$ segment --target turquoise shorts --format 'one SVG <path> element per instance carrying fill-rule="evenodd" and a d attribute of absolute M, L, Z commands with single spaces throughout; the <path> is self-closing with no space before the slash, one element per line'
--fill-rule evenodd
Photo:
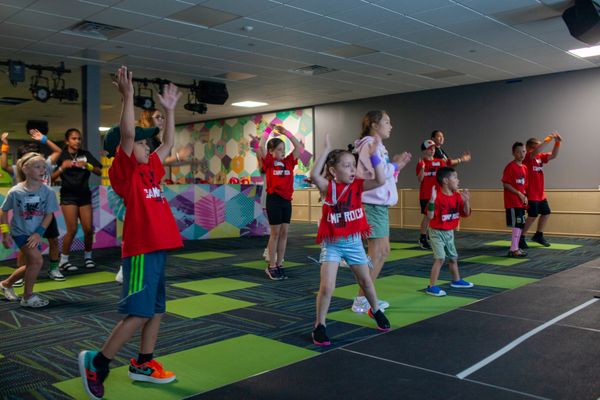
<path fill-rule="evenodd" d="M 389 215 L 388 206 L 381 205 L 367 204 L 363 203 L 363 207 L 365 211 L 367 220 L 371 228 L 371 234 L 368 239 L 389 237 L 390 232 L 389 221 Z"/>
<path fill-rule="evenodd" d="M 334 242 L 323 241 L 321 245 L 320 262 L 335 262 L 339 263 L 343 258 L 349 266 L 363 264 L 369 265 L 369 260 L 364 249 L 360 235 L 356 235 L 345 238 L 339 238 Z"/>
<path fill-rule="evenodd" d="M 454 241 L 454 230 L 440 230 L 429 228 L 428 232 L 431 246 L 433 251 L 434 259 L 443 259 L 447 258 L 454 261 L 457 260 L 458 256 L 455 246 Z"/>

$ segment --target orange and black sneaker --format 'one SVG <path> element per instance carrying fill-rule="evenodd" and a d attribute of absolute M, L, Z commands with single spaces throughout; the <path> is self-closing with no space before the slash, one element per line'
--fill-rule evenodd
<path fill-rule="evenodd" d="M 136 359 L 134 357 L 130 360 L 128 376 L 133 380 L 140 381 L 163 384 L 173 382 L 176 378 L 174 373 L 170 371 L 165 371 L 162 366 L 162 364 L 153 359 L 153 360 L 141 364 L 137 364 Z"/>

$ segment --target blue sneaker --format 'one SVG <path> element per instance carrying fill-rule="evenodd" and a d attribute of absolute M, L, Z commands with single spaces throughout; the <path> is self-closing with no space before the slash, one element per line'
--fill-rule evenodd
<path fill-rule="evenodd" d="M 428 286 L 425 290 L 426 293 L 430 295 L 438 297 L 445 296 L 446 294 L 446 292 L 439 287 L 437 286 Z"/>
<path fill-rule="evenodd" d="M 95 400 L 101 400 L 104 395 L 104 388 L 103 383 L 108 375 L 109 371 L 102 371 L 95 368 L 93 361 L 98 352 L 96 351 L 81 351 L 79 354 L 78 361 L 80 373 L 85 392 L 90 399 Z"/>
<path fill-rule="evenodd" d="M 474 286 L 473 283 L 460 279 L 461 280 L 453 281 L 451 283 L 451 287 L 456 288 L 470 288 Z"/>

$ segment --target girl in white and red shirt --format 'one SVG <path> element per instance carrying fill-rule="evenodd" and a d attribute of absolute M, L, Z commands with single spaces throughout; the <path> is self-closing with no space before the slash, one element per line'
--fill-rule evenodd
<path fill-rule="evenodd" d="M 265 271 L 268 277 L 273 280 L 280 280 L 287 279 L 282 266 L 287 243 L 288 230 L 291 218 L 292 207 L 291 203 L 293 192 L 294 168 L 303 150 L 303 146 L 290 131 L 281 126 L 269 125 L 264 131 L 259 143 L 258 152 L 266 178 L 266 188 L 267 194 L 266 207 L 270 228 L 270 236 L 268 244 L 268 257 L 269 261 Z M 285 156 L 285 142 L 278 137 L 268 140 L 272 133 L 276 135 L 284 135 L 290 140 L 294 147 L 293 151 Z"/>
<path fill-rule="evenodd" d="M 374 141 L 370 148 L 370 160 L 375 173 L 375 180 L 365 180 L 356 178 L 356 159 L 351 152 L 344 150 L 331 150 L 328 134 L 325 140 L 325 147 L 315 164 L 311 173 L 311 179 L 320 191 L 323 202 L 322 217 L 318 227 L 317 242 L 321 244 L 321 272 L 320 287 L 317 299 L 317 315 L 314 329 L 312 333 L 313 343 L 320 346 L 325 346 L 331 343 L 326 333 L 326 317 L 335 285 L 338 267 L 341 259 L 345 260 L 355 275 L 358 283 L 372 307 L 368 311 L 370 316 L 375 319 L 379 330 L 386 331 L 390 329 L 390 325 L 382 310 L 378 306 L 376 291 L 369 272 L 370 264 L 361 241 L 370 235 L 371 229 L 367 221 L 361 199 L 363 191 L 373 189 L 385 183 L 384 163 L 376 152 L 379 141 Z M 325 166 L 326 178 L 320 174 Z"/>

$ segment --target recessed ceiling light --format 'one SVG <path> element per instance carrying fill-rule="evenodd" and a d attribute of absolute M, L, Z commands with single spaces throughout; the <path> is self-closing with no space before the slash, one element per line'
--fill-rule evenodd
<path fill-rule="evenodd" d="M 105 132 L 111 129 L 110 127 L 101 127 L 103 126 L 99 127 L 99 131 L 101 132 Z"/>
<path fill-rule="evenodd" d="M 580 57 L 591 57 L 600 55 L 600 46 L 591 46 L 593 47 L 589 47 L 576 49 L 569 50 L 569 53 L 571 53 Z"/>
<path fill-rule="evenodd" d="M 246 107 L 250 107 L 248 108 L 254 107 L 258 107 L 268 105 L 268 103 L 253 101 L 244 101 L 240 102 L 232 103 L 233 106 Z"/>

